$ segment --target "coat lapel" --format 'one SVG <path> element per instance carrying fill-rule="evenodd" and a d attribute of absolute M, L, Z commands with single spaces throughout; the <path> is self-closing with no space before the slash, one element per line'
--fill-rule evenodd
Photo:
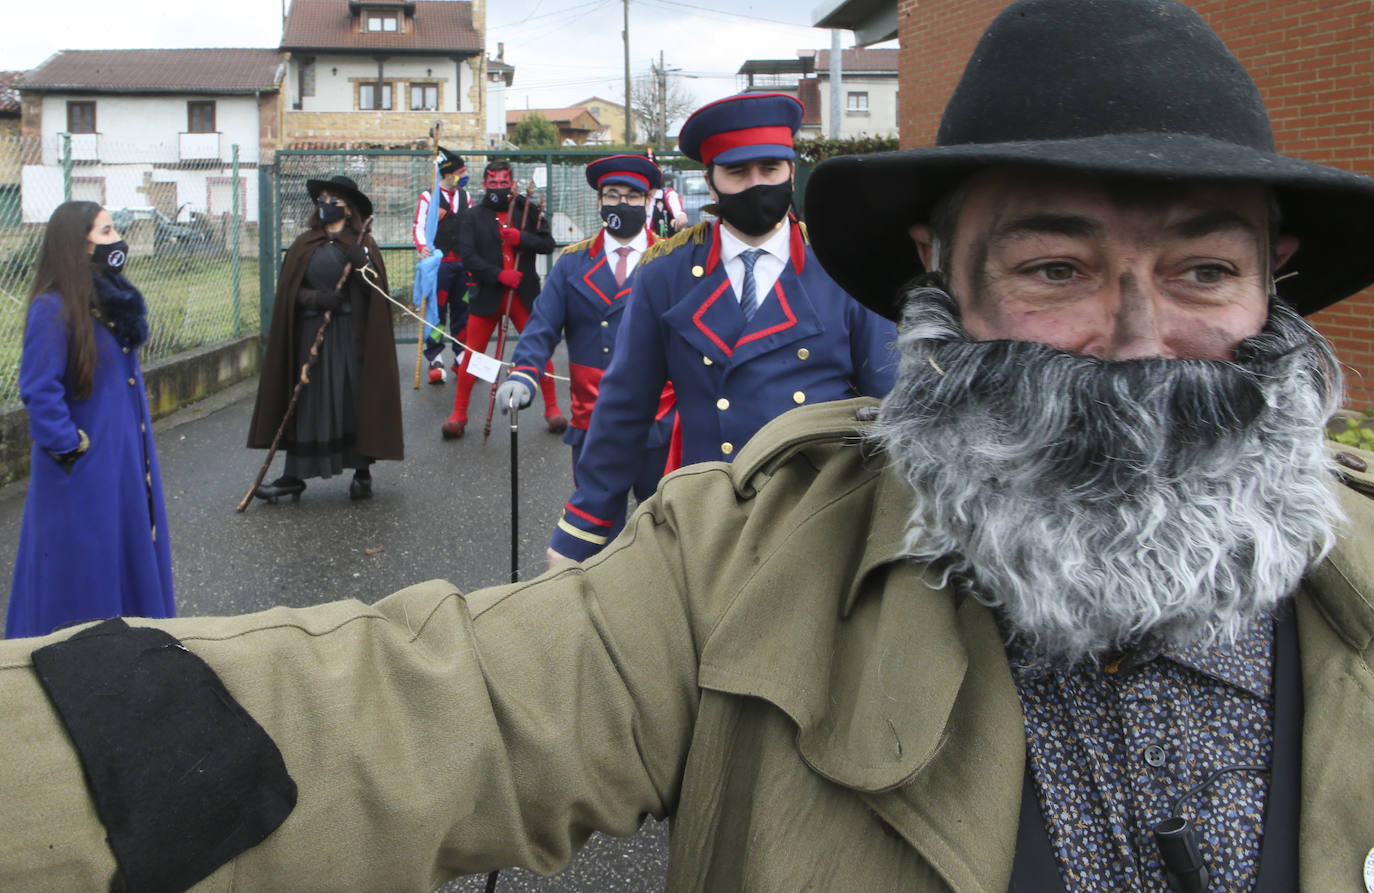
<path fill-rule="evenodd" d="M 664 314 L 664 321 L 696 351 L 718 363 L 728 363 L 734 352 L 734 346 L 745 327 L 745 321 L 722 265 L 717 265 L 714 271 L 697 280 L 694 288 Z"/>
<path fill-rule="evenodd" d="M 789 263 L 762 304 L 734 345 L 733 358 L 734 362 L 742 362 L 778 349 L 801 339 L 815 337 L 823 333 L 824 327 L 816 310 L 795 272 L 793 266 Z"/>

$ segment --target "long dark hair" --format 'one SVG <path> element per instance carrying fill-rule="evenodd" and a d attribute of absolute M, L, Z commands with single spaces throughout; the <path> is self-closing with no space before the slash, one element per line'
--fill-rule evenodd
<path fill-rule="evenodd" d="M 86 201 L 68 201 L 58 206 L 48 221 L 38 255 L 29 295 L 30 304 L 39 295 L 55 291 L 61 299 L 63 315 L 71 334 L 65 378 L 77 399 L 87 399 L 91 394 L 97 355 L 90 309 L 94 300 L 93 272 L 86 244 L 96 218 L 102 209 L 98 203 Z"/>

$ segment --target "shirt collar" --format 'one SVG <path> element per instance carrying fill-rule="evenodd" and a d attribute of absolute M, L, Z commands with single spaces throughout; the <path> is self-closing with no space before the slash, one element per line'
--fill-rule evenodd
<path fill-rule="evenodd" d="M 632 253 L 642 253 L 648 248 L 648 232 L 642 229 L 626 244 L 632 249 Z M 604 240 L 604 249 L 607 254 L 614 254 L 617 248 L 622 247 L 622 243 L 613 237 L 607 234 Z"/>
<path fill-rule="evenodd" d="M 721 247 L 721 262 L 727 263 L 733 260 L 746 249 L 757 248 L 775 257 L 786 264 L 789 258 L 791 221 L 785 219 L 782 224 L 764 244 L 756 246 L 748 245 L 735 236 L 722 224 L 719 228 Z"/>

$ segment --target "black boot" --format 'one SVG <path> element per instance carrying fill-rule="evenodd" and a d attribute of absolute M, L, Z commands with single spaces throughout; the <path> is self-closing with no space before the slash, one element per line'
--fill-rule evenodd
<path fill-rule="evenodd" d="M 349 494 L 351 500 L 359 500 L 371 498 L 372 494 L 372 478 L 369 471 L 357 470 L 350 485 Z"/>
<path fill-rule="evenodd" d="M 266 500 L 270 503 L 276 503 L 281 496 L 291 496 L 293 501 L 298 502 L 301 494 L 306 488 L 305 482 L 299 478 L 283 475 L 271 483 L 258 486 L 255 490 L 255 496 Z"/>

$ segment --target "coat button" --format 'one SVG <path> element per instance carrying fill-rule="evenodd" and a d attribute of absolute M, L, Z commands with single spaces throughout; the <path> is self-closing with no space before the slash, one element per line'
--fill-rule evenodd
<path fill-rule="evenodd" d="M 1147 764 L 1152 767 L 1157 768 L 1164 766 L 1167 760 L 1167 753 L 1161 746 L 1155 745 L 1149 745 L 1144 750 L 1144 758 Z"/>
<path fill-rule="evenodd" d="M 721 446 L 721 452 L 726 455 L 730 455 L 734 449 L 734 445 L 729 442 L 724 442 Z"/>
<path fill-rule="evenodd" d="M 806 395 L 801 391 L 795 391 L 792 397 L 794 403 L 800 405 L 805 403 Z"/>
<path fill-rule="evenodd" d="M 810 354 L 809 349 L 802 347 L 797 352 L 797 357 L 801 360 L 805 360 L 809 358 Z"/>
<path fill-rule="evenodd" d="M 703 355 L 702 359 L 703 365 L 708 366 L 713 365 L 713 361 L 707 356 Z"/>
<path fill-rule="evenodd" d="M 728 410 L 730 406 L 730 401 L 726 398 L 722 397 L 716 402 L 717 409 L 723 411 Z"/>
<path fill-rule="evenodd" d="M 129 377 L 127 381 L 128 385 L 132 387 L 136 385 L 136 381 L 133 377 Z"/>
<path fill-rule="evenodd" d="M 704 268 L 699 265 L 694 265 L 691 270 L 692 277 L 699 278 L 704 275 Z"/>
<path fill-rule="evenodd" d="M 608 353 L 610 352 L 610 348 L 608 347 L 603 347 L 602 349 L 603 353 Z"/>
<path fill-rule="evenodd" d="M 610 323 L 606 320 L 602 320 L 600 324 L 602 328 L 608 328 Z"/>
<path fill-rule="evenodd" d="M 130 353 L 130 349 L 127 345 L 122 348 L 122 352 L 126 355 Z"/>

